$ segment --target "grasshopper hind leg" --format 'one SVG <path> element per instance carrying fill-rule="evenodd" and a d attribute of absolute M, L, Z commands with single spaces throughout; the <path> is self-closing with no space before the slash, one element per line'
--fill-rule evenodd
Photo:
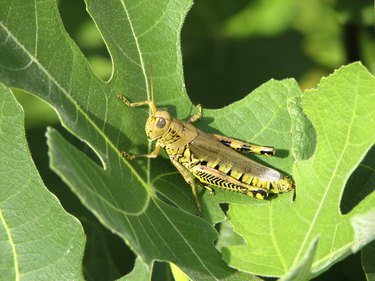
<path fill-rule="evenodd" d="M 255 198 L 263 200 L 264 198 L 268 196 L 268 194 L 264 189 L 258 188 L 259 189 L 254 188 L 254 189 L 249 191 L 245 193 L 244 194 L 251 197 L 255 197 Z"/>
<path fill-rule="evenodd" d="M 237 151 L 241 152 L 258 154 L 263 155 L 267 155 L 271 156 L 275 155 L 275 149 L 274 147 L 266 146 L 262 146 L 250 143 L 243 142 L 243 141 L 216 134 L 212 135 L 217 139 L 223 144 Z"/>
<path fill-rule="evenodd" d="M 249 184 L 244 183 L 240 181 L 235 178 L 229 176 L 223 172 L 214 168 L 203 165 L 198 165 L 193 167 L 191 171 L 196 178 L 204 185 L 216 186 L 223 189 L 237 192 L 253 197 L 260 199 L 263 199 L 268 196 L 270 184 L 268 183 L 260 184 L 257 186 Z"/>

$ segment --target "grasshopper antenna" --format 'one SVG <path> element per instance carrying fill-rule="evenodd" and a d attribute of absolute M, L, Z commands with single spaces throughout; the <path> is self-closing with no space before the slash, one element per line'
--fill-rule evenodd
<path fill-rule="evenodd" d="M 151 101 L 149 105 L 151 110 L 152 115 L 154 115 L 156 112 L 156 107 L 154 99 L 154 91 L 152 75 L 152 65 L 150 65 L 150 87 L 151 97 Z"/>

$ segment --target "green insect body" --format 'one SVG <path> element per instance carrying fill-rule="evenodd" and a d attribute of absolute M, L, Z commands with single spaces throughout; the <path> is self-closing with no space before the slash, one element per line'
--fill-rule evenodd
<path fill-rule="evenodd" d="M 127 106 L 134 107 L 149 105 L 151 112 L 145 127 L 148 138 L 156 142 L 155 149 L 149 154 L 132 155 L 125 152 L 121 153 L 127 160 L 141 157 L 156 158 L 161 148 L 164 148 L 171 161 L 191 187 L 198 210 L 198 214 L 201 214 L 201 208 L 196 191 L 197 184 L 199 183 L 213 194 L 215 190 L 211 187 L 216 187 L 241 193 L 258 199 L 262 199 L 272 193 L 288 192 L 295 188 L 293 180 L 273 169 L 260 164 L 237 152 L 245 152 L 268 155 L 274 155 L 275 151 L 273 147 L 255 145 L 231 138 L 219 135 L 205 133 L 194 127 L 192 123 L 202 118 L 202 111 L 200 105 L 198 105 L 199 112 L 187 121 L 183 121 L 173 118 L 169 112 L 157 109 L 153 97 L 152 82 L 151 84 L 151 100 L 133 103 L 129 102 L 124 96 L 118 96 Z"/>

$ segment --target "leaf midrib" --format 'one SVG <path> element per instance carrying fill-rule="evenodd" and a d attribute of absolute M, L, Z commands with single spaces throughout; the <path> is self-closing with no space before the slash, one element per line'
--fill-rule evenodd
<path fill-rule="evenodd" d="M 149 85 L 146 72 L 145 69 L 143 58 L 140 46 L 138 41 L 138 37 L 136 36 L 132 21 L 125 3 L 124 0 L 121 0 L 121 3 L 124 9 L 124 11 L 128 20 L 129 24 L 135 43 L 139 57 L 141 65 L 140 65 L 143 75 L 145 82 L 147 95 L 147 99 L 150 100 L 151 99 Z M 147 157 L 146 178 L 146 182 L 147 186 L 150 186 L 151 176 L 151 159 Z M 150 140 L 148 143 L 148 153 L 152 152 L 151 151 L 152 143 Z M 151 111 L 149 107 L 149 116 L 151 113 Z M 149 191 L 149 188 L 145 188 Z"/>

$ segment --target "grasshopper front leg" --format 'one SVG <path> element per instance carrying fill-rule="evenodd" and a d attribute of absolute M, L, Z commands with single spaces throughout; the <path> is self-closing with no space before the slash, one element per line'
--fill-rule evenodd
<path fill-rule="evenodd" d="M 212 135 L 217 139 L 223 144 L 237 151 L 242 152 L 258 154 L 271 156 L 275 155 L 275 151 L 276 151 L 274 147 L 266 146 L 262 146 L 250 143 L 243 142 L 243 141 L 216 134 Z"/>
<path fill-rule="evenodd" d="M 137 107 L 141 106 L 148 105 L 152 102 L 149 100 L 142 101 L 138 102 L 133 102 L 133 103 L 131 102 L 125 97 L 121 95 L 118 95 L 117 98 L 125 103 L 127 106 L 132 107 Z"/>
<path fill-rule="evenodd" d="M 157 143 L 154 149 L 151 153 L 147 154 L 130 154 L 124 151 L 121 152 L 122 157 L 123 157 L 129 160 L 132 160 L 136 158 L 156 158 L 161 150 L 161 146 Z M 152 100 L 148 100 L 137 102 L 131 102 L 125 97 L 121 95 L 118 95 L 117 98 L 125 103 L 125 105 L 129 106 L 130 107 L 138 107 L 146 105 L 148 105 L 153 112 L 157 110 L 156 109 L 154 102 Z"/>
<path fill-rule="evenodd" d="M 121 152 L 122 157 L 127 158 L 125 159 L 132 160 L 138 158 L 156 158 L 158 155 L 161 149 L 161 147 L 157 142 L 154 149 L 151 153 L 147 154 L 130 154 L 124 151 Z"/>

